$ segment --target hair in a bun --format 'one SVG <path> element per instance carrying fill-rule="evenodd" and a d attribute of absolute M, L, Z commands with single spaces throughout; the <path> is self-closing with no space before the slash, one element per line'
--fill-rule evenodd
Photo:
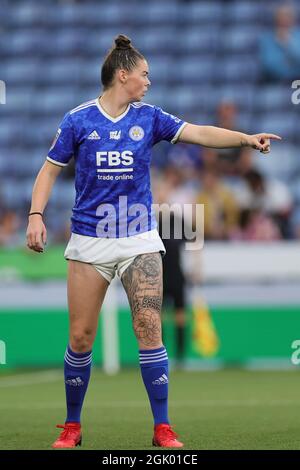
<path fill-rule="evenodd" d="M 126 36 L 121 34 L 119 36 L 115 38 L 115 49 L 124 50 L 132 48 L 131 44 L 131 40 Z"/>
<path fill-rule="evenodd" d="M 133 46 L 130 39 L 126 36 L 121 34 L 115 38 L 113 46 L 107 55 L 104 61 L 101 71 L 101 79 L 104 90 L 111 86 L 115 75 L 116 70 L 120 69 L 124 69 L 130 71 L 137 66 L 138 60 L 145 60 L 144 56 L 136 49 Z"/>

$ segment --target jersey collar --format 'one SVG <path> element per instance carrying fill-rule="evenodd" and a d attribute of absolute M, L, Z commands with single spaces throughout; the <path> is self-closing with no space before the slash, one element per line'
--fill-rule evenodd
<path fill-rule="evenodd" d="M 108 114 L 102 107 L 100 103 L 100 96 L 96 98 L 96 104 L 101 114 L 103 115 L 109 120 L 114 123 L 118 122 L 119 121 L 124 117 L 126 116 L 130 108 L 130 104 L 129 103 L 125 111 L 120 115 L 116 117 L 115 118 Z"/>

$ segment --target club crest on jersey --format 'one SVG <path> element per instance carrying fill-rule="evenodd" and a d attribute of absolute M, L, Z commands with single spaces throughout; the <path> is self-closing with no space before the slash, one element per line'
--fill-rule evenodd
<path fill-rule="evenodd" d="M 133 126 L 129 131 L 129 135 L 131 139 L 135 141 L 139 141 L 143 139 L 144 135 L 144 130 L 139 126 Z"/>

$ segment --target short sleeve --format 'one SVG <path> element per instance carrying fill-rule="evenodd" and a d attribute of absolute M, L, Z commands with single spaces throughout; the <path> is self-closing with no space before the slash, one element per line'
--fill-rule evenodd
<path fill-rule="evenodd" d="M 162 140 L 166 140 L 174 144 L 176 143 L 178 139 L 181 132 L 187 123 L 175 116 L 164 111 L 160 107 L 155 107 L 155 112 L 153 134 L 153 146 L 157 143 Z"/>
<path fill-rule="evenodd" d="M 75 137 L 74 132 L 73 125 L 70 114 L 68 112 L 64 117 L 58 129 L 55 137 L 48 153 L 47 160 L 51 162 L 60 166 L 67 166 L 75 151 Z"/>

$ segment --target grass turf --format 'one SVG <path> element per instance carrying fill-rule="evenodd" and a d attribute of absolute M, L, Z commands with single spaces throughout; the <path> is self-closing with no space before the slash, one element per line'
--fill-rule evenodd
<path fill-rule="evenodd" d="M 300 407 L 299 387 L 300 377 L 298 371 L 263 371 L 223 370 L 207 372 L 175 372 L 171 373 L 170 392 L 170 418 L 185 445 L 184 449 L 299 449 Z M 83 445 L 80 449 L 103 449 L 107 450 L 124 449 L 154 449 L 151 445 L 152 431 L 152 418 L 143 384 L 138 370 L 126 370 L 115 376 L 106 376 L 100 371 L 94 368 L 82 415 L 83 435 Z M 60 431 L 55 428 L 55 424 L 64 422 L 65 414 L 64 388 L 61 371 L 6 372 L 2 369 L 0 377 L 0 414 L 1 418 L 0 439 L 0 449 L 49 449 Z"/>

